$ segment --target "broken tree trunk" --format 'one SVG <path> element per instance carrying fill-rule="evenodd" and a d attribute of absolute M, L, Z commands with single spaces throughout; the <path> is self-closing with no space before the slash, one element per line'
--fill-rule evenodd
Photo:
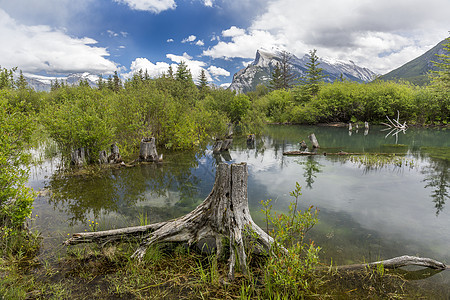
<path fill-rule="evenodd" d="M 186 242 L 190 245 L 208 238 L 214 238 L 216 242 L 217 258 L 223 254 L 223 238 L 227 239 L 230 247 L 228 276 L 230 280 L 234 279 L 235 269 L 238 264 L 242 273 L 247 274 L 247 260 L 245 248 L 249 246 L 248 242 L 252 239 L 252 248 L 254 253 L 263 252 L 269 252 L 273 239 L 257 225 L 253 221 L 248 209 L 247 186 L 248 171 L 246 163 L 228 165 L 224 163 L 220 163 L 217 168 L 215 181 L 212 191 L 206 199 L 191 212 L 177 219 L 152 225 L 101 232 L 77 233 L 63 243 L 67 245 L 89 242 L 106 242 L 110 239 L 115 240 L 138 234 L 148 232 L 144 237 L 140 246 L 132 256 L 142 260 L 148 247 L 153 244 L 168 242 Z"/>
<path fill-rule="evenodd" d="M 79 148 L 78 148 L 71 152 L 71 164 L 77 166 L 81 166 L 85 164 L 86 162 L 85 151 L 83 147 Z"/>
<path fill-rule="evenodd" d="M 116 163 L 121 163 L 122 161 L 122 159 L 120 155 L 118 146 L 115 143 L 111 145 L 111 153 L 108 158 L 108 162 L 111 164 Z"/>
<path fill-rule="evenodd" d="M 313 148 L 318 148 L 320 147 L 316 137 L 314 133 L 311 133 L 309 136 L 309 138 L 312 144 Z"/>
<path fill-rule="evenodd" d="M 158 154 L 156 148 L 156 144 L 155 139 L 156 138 L 153 137 L 149 138 L 145 138 L 141 140 L 140 146 L 139 161 L 144 162 L 158 162 Z"/>

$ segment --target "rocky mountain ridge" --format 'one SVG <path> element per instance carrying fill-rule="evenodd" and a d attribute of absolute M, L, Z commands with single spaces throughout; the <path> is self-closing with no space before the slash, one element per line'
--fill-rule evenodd
<path fill-rule="evenodd" d="M 229 89 L 244 93 L 254 90 L 258 84 L 267 84 L 276 65 L 281 59 L 280 51 L 271 52 L 264 50 L 257 50 L 255 60 L 246 67 L 240 70 L 233 76 L 233 80 Z M 326 82 L 332 82 L 340 78 L 341 74 L 347 80 L 362 82 L 369 82 L 377 75 L 367 68 L 358 66 L 352 61 L 346 62 L 338 60 L 324 59 L 319 59 L 320 64 L 319 67 L 323 68 Z M 310 58 L 308 53 L 301 58 L 292 55 L 290 62 L 294 75 L 298 78 L 304 76 L 307 69 L 307 64 Z"/>

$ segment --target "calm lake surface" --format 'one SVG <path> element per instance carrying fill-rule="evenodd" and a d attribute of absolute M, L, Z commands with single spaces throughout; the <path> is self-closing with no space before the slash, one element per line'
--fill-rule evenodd
<path fill-rule="evenodd" d="M 231 152 L 218 156 L 213 156 L 210 145 L 206 151 L 194 153 L 166 154 L 164 163 L 102 171 L 90 176 L 63 176 L 58 170 L 58 159 L 49 160 L 32 169 L 29 185 L 36 189 L 47 189 L 52 191 L 52 195 L 38 197 L 34 203 L 33 218 L 33 227 L 43 233 L 44 241 L 43 252 L 51 253 L 71 233 L 91 230 L 92 220 L 97 230 L 109 229 L 140 224 L 139 219 L 146 218 L 151 223 L 178 217 L 190 211 L 208 195 L 214 183 L 215 168 L 218 161 L 235 162 L 247 162 L 249 171 L 248 194 L 252 216 L 258 224 L 264 224 L 260 201 L 273 198 L 273 209 L 279 211 L 286 211 L 290 201 L 295 200 L 288 195 L 298 181 L 302 187 L 301 208 L 306 208 L 312 205 L 319 209 L 319 223 L 308 234 L 321 248 L 323 262 L 345 264 L 389 258 L 402 255 L 414 255 L 433 258 L 450 265 L 450 210 L 449 203 L 450 185 L 450 130 L 440 129 L 409 128 L 405 134 L 400 133 L 397 140 L 391 136 L 385 138 L 386 132 L 381 132 L 382 127 L 372 127 L 366 135 L 363 129 L 350 135 L 347 128 L 307 126 L 267 126 L 264 135 L 258 136 L 254 149 L 248 148 L 245 139 L 235 139 Z M 376 167 L 371 167 L 339 156 L 283 156 L 284 151 L 299 150 L 299 141 L 304 140 L 310 145 L 307 137 L 314 132 L 321 146 L 320 152 L 404 153 L 402 166 L 392 164 Z M 450 271 L 446 270 L 427 279 L 444 286 L 450 285 Z"/>

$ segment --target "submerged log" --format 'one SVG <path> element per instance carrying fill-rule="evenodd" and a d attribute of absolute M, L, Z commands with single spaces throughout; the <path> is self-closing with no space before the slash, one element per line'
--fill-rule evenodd
<path fill-rule="evenodd" d="M 158 159 L 158 154 L 156 148 L 156 144 L 155 139 L 156 138 L 153 137 L 149 138 L 144 138 L 141 140 L 140 147 L 139 159 L 138 160 L 142 162 L 158 162 L 159 158 Z"/>
<path fill-rule="evenodd" d="M 141 260 L 149 246 L 156 243 L 173 242 L 187 242 L 189 246 L 209 238 L 215 238 L 217 257 L 222 255 L 224 250 L 222 242 L 224 238 L 229 241 L 229 269 L 228 276 L 230 280 L 234 279 L 236 269 L 238 265 L 243 275 L 248 272 L 246 248 L 251 246 L 253 253 L 269 252 L 273 239 L 254 222 L 249 211 L 247 193 L 247 185 L 248 173 L 246 163 L 228 165 L 224 163 L 220 163 L 217 168 L 215 181 L 212 191 L 204 201 L 191 212 L 182 217 L 174 220 L 146 226 L 127 228 L 102 232 L 76 233 L 68 240 L 63 243 L 69 245 L 88 242 L 106 242 L 138 235 L 144 235 L 140 246 L 132 256 Z"/>
<path fill-rule="evenodd" d="M 309 136 L 309 138 L 312 144 L 313 148 L 318 148 L 320 147 L 316 137 L 314 133 L 311 133 Z"/>
<path fill-rule="evenodd" d="M 414 265 L 426 267 L 434 269 L 442 270 L 447 269 L 446 265 L 440 262 L 433 259 L 427 258 L 423 258 L 414 256 L 410 256 L 404 255 L 406 256 L 395 257 L 395 258 L 379 261 L 363 264 L 358 264 L 337 266 L 336 269 L 341 270 L 354 270 L 375 267 L 378 265 L 383 265 L 384 268 L 392 269 L 410 265 Z"/>
<path fill-rule="evenodd" d="M 383 155 L 387 156 L 394 155 L 398 156 L 402 155 L 403 156 L 407 154 L 405 153 L 351 153 L 340 151 L 341 152 L 332 153 L 324 152 L 318 153 L 320 152 L 300 151 L 287 151 L 282 153 L 284 154 L 282 155 L 293 156 L 303 156 L 316 155 L 331 156 L 335 156 L 356 155 L 368 155 L 366 154 L 375 155 Z"/>

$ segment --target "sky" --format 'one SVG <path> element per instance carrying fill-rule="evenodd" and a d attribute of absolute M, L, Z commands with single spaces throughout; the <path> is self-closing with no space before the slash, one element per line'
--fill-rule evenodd
<path fill-rule="evenodd" d="M 5 68 L 17 67 L 26 74 L 65 76 L 72 73 L 88 72 L 93 74 L 107 76 L 117 71 L 125 80 L 140 69 L 147 70 L 152 77 L 160 76 L 171 65 L 175 70 L 178 63 L 185 60 L 195 80 L 204 68 L 208 78 L 215 85 L 225 85 L 230 83 L 234 74 L 254 60 L 257 49 L 271 50 L 276 49 L 289 51 L 299 57 L 316 48 L 318 57 L 355 62 L 358 66 L 366 67 L 379 74 L 384 74 L 419 56 L 447 37 L 450 30 L 450 0 L 444 0 L 268 0 L 0 0 L 0 67 Z"/>

